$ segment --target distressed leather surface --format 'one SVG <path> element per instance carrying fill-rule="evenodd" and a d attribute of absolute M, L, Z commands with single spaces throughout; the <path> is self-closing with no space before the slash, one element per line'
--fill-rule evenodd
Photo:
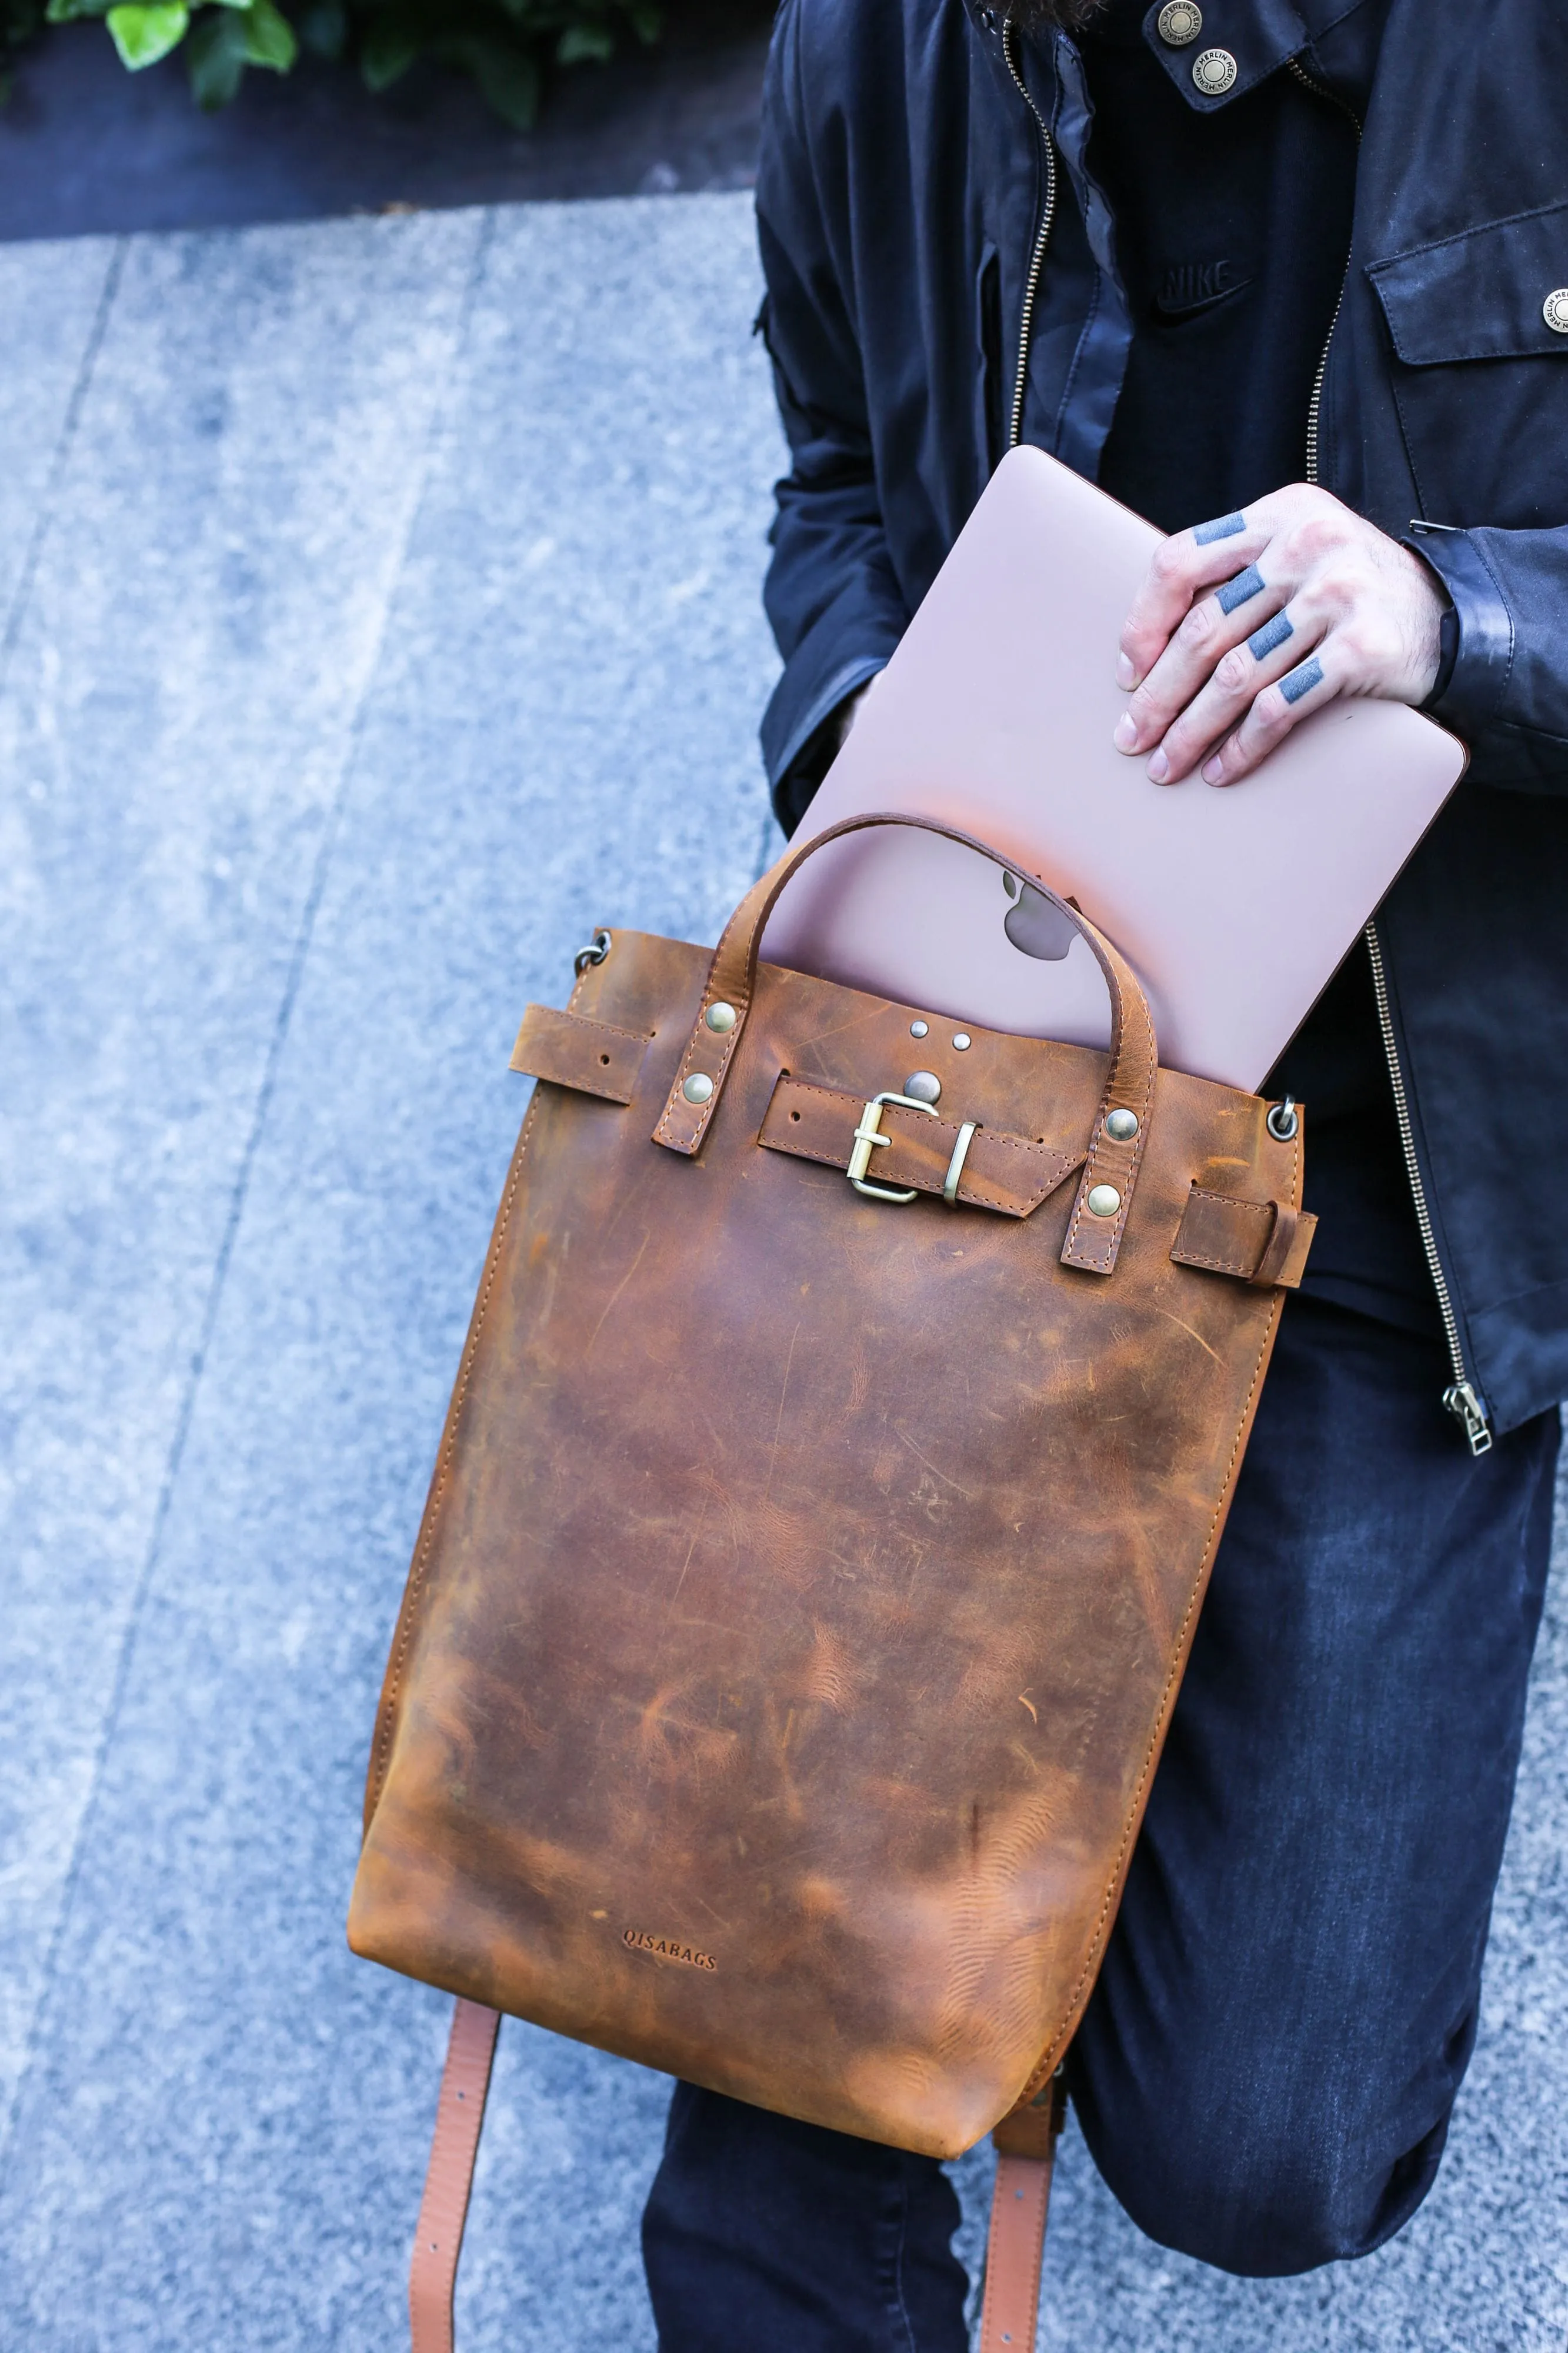
<path fill-rule="evenodd" d="M 916 1047 L 909 1025 L 923 1010 L 762 965 L 716 1111 L 689 1151 L 654 1142 L 712 982 L 710 950 L 625 932 L 573 992 L 574 1010 L 646 1044 L 626 1105 L 545 1081 L 536 1088 L 506 1187 L 395 1637 L 374 1740 L 350 1936 L 356 1951 L 482 2003 L 791 2116 L 943 2157 L 965 2148 L 1045 2082 L 1072 2033 L 1109 1932 L 1271 1346 L 1282 1293 L 1172 1258 L 1194 1191 L 1299 1208 L 1302 1144 L 1271 1139 L 1260 1100 L 1169 1071 L 1150 1071 L 1138 1189 L 1109 1275 L 1061 1263 L 1082 1189 L 1061 1181 L 1025 1215 L 863 1199 L 836 1169 L 758 1142 L 784 1071 L 863 1101 L 923 1065 L 942 1080 L 942 1115 L 1041 1143 L 1072 1172 L 1093 1144 L 1108 1082 L 1104 1054 L 977 1029 L 965 1054 L 938 1020 Z"/>

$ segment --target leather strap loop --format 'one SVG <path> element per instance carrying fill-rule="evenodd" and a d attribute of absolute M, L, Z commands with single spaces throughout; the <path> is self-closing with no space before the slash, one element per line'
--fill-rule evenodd
<path fill-rule="evenodd" d="M 1088 943 L 1106 979 L 1111 1001 L 1112 1029 L 1106 1082 L 1063 1252 L 1062 1262 L 1104 1275 L 1113 1271 L 1146 1140 L 1157 1062 L 1155 1033 L 1147 1000 L 1130 965 L 1091 922 L 1026 866 L 961 829 L 924 818 L 888 812 L 849 818 L 792 847 L 746 894 L 721 934 L 693 1029 L 654 1134 L 654 1141 L 682 1155 L 696 1155 L 721 1100 L 724 1081 L 754 995 L 760 945 L 768 917 L 783 891 L 808 857 L 834 839 L 882 826 L 907 826 L 946 839 L 1030 880 Z M 1117 1107 L 1133 1111 L 1139 1123 L 1131 1139 L 1119 1143 L 1105 1134 L 1105 1117 Z M 1089 1208 L 1089 1191 L 1101 1185 L 1115 1188 L 1120 1205 L 1110 1218 L 1098 1218 Z M 716 1032 L 706 1019 L 710 1008 L 722 1004 L 733 1011 L 731 1025 Z M 691 1081 L 706 1082 L 695 1102 L 685 1092 Z"/>
<path fill-rule="evenodd" d="M 1292 1207 L 1276 1199 L 1270 1205 L 1274 1213 L 1274 1224 L 1267 1245 L 1250 1281 L 1256 1287 L 1273 1287 L 1279 1283 L 1291 1257 L 1296 1242 L 1300 1216 Z"/>
<path fill-rule="evenodd" d="M 1317 1218 L 1277 1198 L 1251 1200 L 1223 1194 L 1194 1182 L 1171 1257 L 1175 1263 L 1228 1275 L 1257 1287 L 1295 1289 L 1300 1282 L 1316 1229 Z"/>
<path fill-rule="evenodd" d="M 453 2353 L 456 2279 L 500 2023 L 499 2012 L 461 1998 L 457 2002 L 439 2096 L 430 2158 L 410 2267 L 409 2297 L 412 2353 Z"/>

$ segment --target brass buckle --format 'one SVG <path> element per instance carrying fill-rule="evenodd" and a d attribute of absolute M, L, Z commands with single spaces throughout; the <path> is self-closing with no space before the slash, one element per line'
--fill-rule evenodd
<path fill-rule="evenodd" d="M 887 1104 L 908 1108 L 936 1118 L 934 1108 L 897 1092 L 883 1092 L 868 1100 L 854 1134 L 855 1143 L 846 1172 L 854 1189 L 868 1197 L 900 1205 L 910 1203 L 918 1198 L 917 1189 L 901 1190 L 866 1180 L 873 1149 L 889 1146 L 894 1139 L 880 1133 L 881 1108 Z"/>

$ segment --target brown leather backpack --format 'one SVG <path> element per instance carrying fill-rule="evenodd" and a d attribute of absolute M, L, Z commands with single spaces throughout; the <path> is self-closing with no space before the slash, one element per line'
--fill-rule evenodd
<path fill-rule="evenodd" d="M 765 919 L 790 874 L 820 842 L 890 818 L 858 818 L 792 850 L 747 894 L 715 951 L 642 934 L 600 934 L 564 1012 L 529 1008 L 511 1067 L 538 1078 L 501 1204 L 395 1640 L 375 1733 L 349 1937 L 355 1951 L 460 1997 L 414 2269 L 416 2348 L 450 2346 L 452 2288 L 498 2015 L 503 2011 L 789 2116 L 945 2158 L 998 2126 L 1000 2163 L 982 2345 L 1031 2347 L 1061 2064 L 1105 1948 L 1288 1290 L 1300 1281 L 1313 1221 L 1301 1214 L 1301 1120 L 1294 1109 L 1159 1068 L 1149 1008 L 1131 968 L 1088 920 L 1059 900 L 1106 974 L 1114 1018 L 1110 1053 L 979 1029 L 757 960 Z"/>

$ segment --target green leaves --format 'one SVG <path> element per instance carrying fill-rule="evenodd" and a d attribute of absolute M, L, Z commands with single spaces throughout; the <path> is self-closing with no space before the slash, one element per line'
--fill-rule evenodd
<path fill-rule="evenodd" d="M 584 24 L 568 27 L 561 33 L 556 44 L 555 55 L 558 62 L 564 66 L 584 61 L 606 59 L 614 54 L 615 38 L 608 27 L 601 24 Z"/>
<path fill-rule="evenodd" d="M 258 66 L 284 73 L 295 63 L 299 46 L 293 28 L 270 0 L 219 0 L 192 29 L 186 47 L 186 62 L 193 95 L 203 111 L 215 111 L 233 100 L 248 66 Z"/>
<path fill-rule="evenodd" d="M 293 28 L 271 0 L 252 0 L 243 20 L 247 39 L 247 62 L 281 73 L 289 70 L 297 59 L 299 45 Z M 227 0 L 227 5 L 236 5 L 236 0 Z"/>
<path fill-rule="evenodd" d="M 154 5 L 117 5 L 108 8 L 105 21 L 124 66 L 133 72 L 153 65 L 178 47 L 189 27 L 189 11 L 183 0 L 154 0 Z"/>
<path fill-rule="evenodd" d="M 140 71 L 183 47 L 193 93 L 203 109 L 219 108 L 233 100 L 250 67 L 286 74 L 296 62 L 301 45 L 322 59 L 353 58 L 371 90 L 386 90 L 423 58 L 467 72 L 494 111 L 518 132 L 532 127 L 542 100 L 544 63 L 566 69 L 608 58 L 626 33 L 646 43 L 658 38 L 663 18 L 655 0 L 0 0 L 0 66 L 5 55 L 5 12 L 55 23 L 101 16 L 127 69 Z"/>

